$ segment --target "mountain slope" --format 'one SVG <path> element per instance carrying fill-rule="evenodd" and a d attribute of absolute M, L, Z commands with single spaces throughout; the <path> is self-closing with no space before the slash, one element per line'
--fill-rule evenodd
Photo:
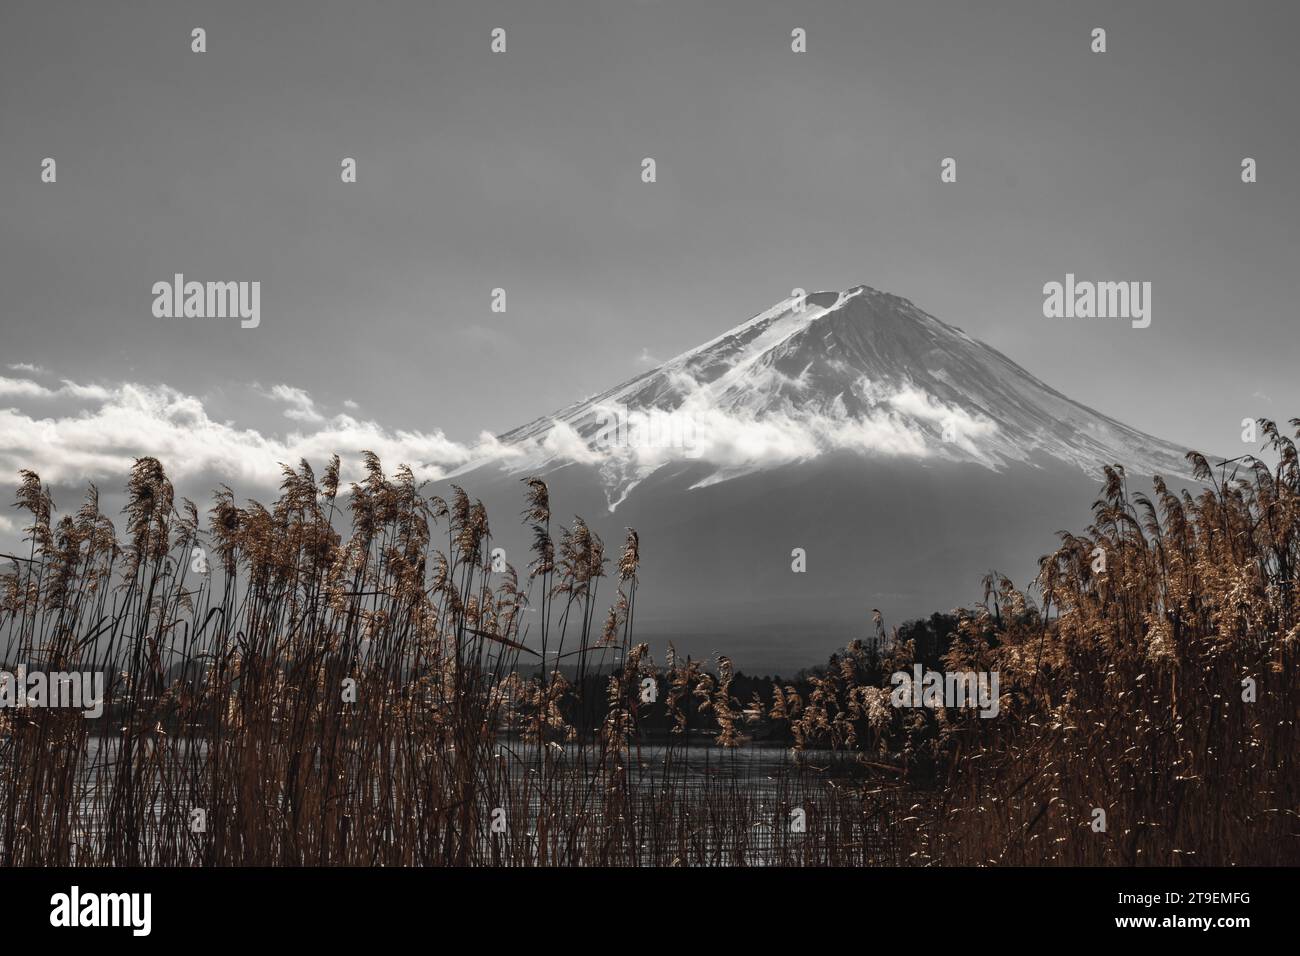
<path fill-rule="evenodd" d="M 793 671 L 872 631 L 871 608 L 880 608 L 889 624 L 980 600 L 982 575 L 995 568 L 1023 586 L 1033 581 L 1039 557 L 1057 546 L 1056 531 L 1087 525 L 1104 464 L 1123 463 L 1136 491 L 1155 473 L 1178 486 L 1189 471 L 1181 450 L 1064 397 L 1001 354 L 900 298 L 861 286 L 841 293 L 816 293 L 801 304 L 788 299 L 735 328 L 617 387 L 499 436 L 496 456 L 460 471 L 454 480 L 488 505 L 495 541 L 517 568 L 526 565 L 527 536 L 508 516 L 519 512 L 522 476 L 544 476 L 557 522 L 581 513 L 612 548 L 628 526 L 637 528 L 643 545 L 636 632 L 661 656 L 669 639 L 680 652 L 703 656 L 726 652 L 747 670 Z"/>
<path fill-rule="evenodd" d="M 517 452 L 511 468 L 518 472 L 543 470 L 569 460 L 600 466 L 611 509 L 650 474 L 674 463 L 699 460 L 713 466 L 698 481 L 703 485 L 841 450 L 879 456 L 972 462 L 997 471 L 1012 462 L 1062 461 L 1095 476 L 1103 463 L 1121 463 L 1136 473 L 1178 476 L 1187 472 L 1182 449 L 1142 433 L 1061 395 L 1000 353 L 895 296 L 860 286 L 842 293 L 812 293 L 801 304 L 790 298 L 726 333 L 604 393 L 501 435 L 499 441 Z"/>

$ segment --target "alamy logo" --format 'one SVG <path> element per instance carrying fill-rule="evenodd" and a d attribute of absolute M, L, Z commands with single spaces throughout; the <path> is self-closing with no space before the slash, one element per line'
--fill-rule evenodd
<path fill-rule="evenodd" d="M 1131 319 L 1132 328 L 1147 328 L 1151 322 L 1151 283 L 1134 281 L 1108 282 L 1076 281 L 1074 273 L 1067 273 L 1065 283 L 1049 282 L 1043 286 L 1044 301 L 1043 316 L 1050 318 L 1120 318 Z"/>
<path fill-rule="evenodd" d="M 156 318 L 240 318 L 242 328 L 256 328 L 260 323 L 260 281 L 222 282 L 209 282 L 185 281 L 184 274 L 176 273 L 171 283 L 159 281 L 153 284 L 152 293 L 155 297 L 152 310 Z"/>
<path fill-rule="evenodd" d="M 914 665 L 912 674 L 902 671 L 895 672 L 890 679 L 895 688 L 891 693 L 891 702 L 894 707 L 959 708 L 969 707 L 978 709 L 982 718 L 996 717 L 1000 709 L 998 672 L 946 672 L 924 671 L 919 663 Z"/>
<path fill-rule="evenodd" d="M 148 936 L 151 931 L 151 893 L 81 893 L 78 886 L 73 885 L 69 893 L 56 893 L 51 898 L 50 924 L 55 927 L 131 927 L 135 937 Z"/>
<path fill-rule="evenodd" d="M 99 672 L 57 672 L 29 671 L 21 664 L 15 672 L 0 669 L 0 708 L 64 708 L 81 709 L 84 717 L 97 718 L 103 714 L 103 693 L 104 675 Z"/>

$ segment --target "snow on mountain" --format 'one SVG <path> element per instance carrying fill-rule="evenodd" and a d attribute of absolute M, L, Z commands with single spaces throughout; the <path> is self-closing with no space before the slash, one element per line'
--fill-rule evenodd
<path fill-rule="evenodd" d="M 846 451 L 883 458 L 970 462 L 998 472 L 1013 461 L 1036 466 L 1051 458 L 1097 477 L 1103 464 L 1119 463 L 1138 475 L 1187 476 L 1182 449 L 1138 431 L 1065 397 L 995 350 L 921 310 L 907 300 L 862 285 L 843 292 L 822 292 L 785 300 L 723 334 L 601 394 L 499 436 L 494 457 L 510 473 L 541 472 L 573 462 L 597 467 L 611 511 L 653 472 L 687 463 L 706 466 L 691 487 L 699 488 L 777 466 L 813 460 L 828 453 Z"/>

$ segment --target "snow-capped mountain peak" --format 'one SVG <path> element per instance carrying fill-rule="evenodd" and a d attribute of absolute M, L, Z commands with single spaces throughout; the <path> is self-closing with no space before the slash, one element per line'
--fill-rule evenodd
<path fill-rule="evenodd" d="M 1104 464 L 1119 463 L 1139 474 L 1185 475 L 1184 450 L 1144 434 L 1059 394 L 997 351 L 917 308 L 912 302 L 862 285 L 840 292 L 820 292 L 784 300 L 729 331 L 603 393 L 500 436 L 501 463 L 513 471 L 541 471 L 573 461 L 598 467 L 612 510 L 646 477 L 666 467 L 692 461 L 702 468 L 696 487 L 838 451 L 930 461 L 967 461 L 997 470 L 1012 462 L 1063 461 L 1095 476 Z"/>

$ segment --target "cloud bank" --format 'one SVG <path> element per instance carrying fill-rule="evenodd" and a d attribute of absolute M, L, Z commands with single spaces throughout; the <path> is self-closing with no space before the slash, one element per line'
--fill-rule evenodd
<path fill-rule="evenodd" d="M 682 374 L 675 383 L 679 398 L 672 411 L 639 411 L 614 403 L 587 405 L 582 419 L 549 419 L 520 440 L 504 443 L 485 431 L 471 444 L 452 440 L 442 431 L 395 430 L 357 414 L 355 402 L 343 402 L 344 411 L 327 413 L 307 391 L 285 383 L 252 390 L 269 405 L 264 421 L 283 423 L 282 429 L 243 427 L 213 417 L 202 398 L 166 385 L 131 383 L 83 385 L 66 379 L 53 387 L 30 377 L 0 377 L 0 489 L 15 486 L 19 469 L 33 469 L 50 485 L 68 487 L 123 479 L 138 456 L 156 456 L 179 487 L 200 479 L 225 481 L 242 494 L 264 494 L 280 485 L 282 463 L 295 466 L 302 458 L 319 468 L 334 454 L 341 455 L 343 480 L 359 479 L 361 451 L 374 451 L 389 470 L 408 464 L 419 480 L 439 480 L 484 465 L 518 472 L 570 461 L 598 467 L 606 483 L 611 507 L 654 470 L 684 460 L 713 466 L 701 486 L 756 470 L 811 459 L 825 452 L 846 449 L 920 457 L 937 453 L 934 432 L 947 428 L 947 448 L 975 453 L 974 441 L 996 427 L 908 387 L 873 396 L 869 415 L 848 415 L 841 397 L 820 408 L 789 401 L 756 406 Z M 799 393 L 799 382 L 785 377 L 771 384 Z"/>
<path fill-rule="evenodd" d="M 159 458 L 175 481 L 212 475 L 262 491 L 279 485 L 281 463 L 296 465 L 301 458 L 319 466 L 337 452 L 355 476 L 360 451 L 372 450 L 389 466 L 408 463 L 421 479 L 435 479 L 496 444 L 487 434 L 473 447 L 453 441 L 442 432 L 394 430 L 350 413 L 324 414 L 305 390 L 279 384 L 260 394 L 284 406 L 283 416 L 293 423 L 282 435 L 213 419 L 202 399 L 168 386 L 132 383 L 87 386 L 68 381 L 52 388 L 32 379 L 0 377 L 0 486 L 13 486 L 22 467 L 36 471 L 47 483 L 66 486 L 124 477 L 136 458 L 147 455 Z M 59 412 L 40 406 L 57 401 Z"/>

